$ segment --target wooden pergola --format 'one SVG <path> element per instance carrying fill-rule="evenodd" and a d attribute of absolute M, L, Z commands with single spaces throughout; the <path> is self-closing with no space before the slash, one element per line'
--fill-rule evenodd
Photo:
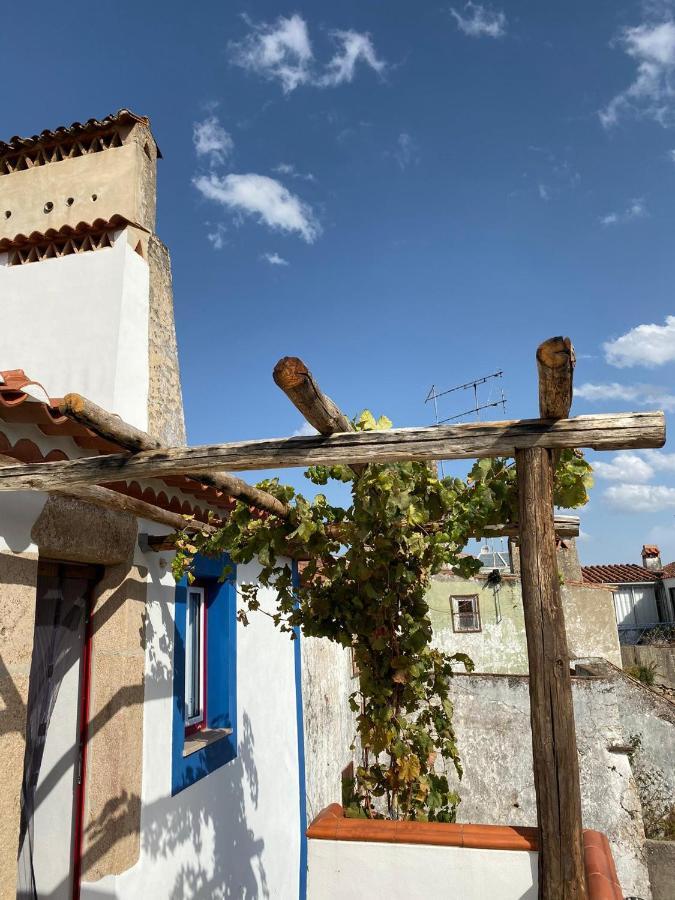
<path fill-rule="evenodd" d="M 528 651 L 533 760 L 539 834 L 539 897 L 543 900 L 586 900 L 582 844 L 581 803 L 569 660 L 556 557 L 556 524 L 560 533 L 574 534 L 576 523 L 569 517 L 554 517 L 553 478 L 557 452 L 567 448 L 614 450 L 663 447 L 665 440 L 665 421 L 662 411 L 570 417 L 575 357 L 569 338 L 552 338 L 538 347 L 539 419 L 355 432 L 350 421 L 320 389 L 302 360 L 285 357 L 275 366 L 274 379 L 319 435 L 188 447 L 167 448 L 76 394 L 65 398 L 61 411 L 126 448 L 128 452 L 80 459 L 28 464 L 0 457 L 0 491 L 36 490 L 71 495 L 100 506 L 123 509 L 178 530 L 186 524 L 182 517 L 101 486 L 118 481 L 184 474 L 213 486 L 270 514 L 286 517 L 289 511 L 279 500 L 225 472 L 301 466 L 348 464 L 358 472 L 367 464 L 515 456 L 518 478 L 519 520 L 491 530 L 489 534 L 516 534 L 520 543 L 522 590 Z"/>

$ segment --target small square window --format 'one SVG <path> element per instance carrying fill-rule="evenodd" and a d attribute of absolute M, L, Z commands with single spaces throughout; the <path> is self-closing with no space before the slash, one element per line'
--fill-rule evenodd
<path fill-rule="evenodd" d="M 457 632 L 480 632 L 481 628 L 480 613 L 477 595 L 460 597 L 454 596 L 450 597 L 452 612 L 453 631 Z"/>
<path fill-rule="evenodd" d="M 206 614 L 205 591 L 203 587 L 190 586 L 187 593 L 185 652 L 185 717 L 186 735 L 204 728 L 206 719 L 205 664 L 206 636 Z"/>

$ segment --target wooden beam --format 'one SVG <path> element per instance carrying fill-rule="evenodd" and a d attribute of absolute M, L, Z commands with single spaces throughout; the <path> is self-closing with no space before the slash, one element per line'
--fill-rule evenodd
<path fill-rule="evenodd" d="M 162 445 L 148 434 L 125 422 L 119 417 L 105 410 L 86 398 L 76 393 L 70 393 L 59 403 L 58 408 L 61 413 L 85 426 L 103 438 L 126 448 L 134 453 L 162 449 Z M 187 472 L 197 482 L 217 489 L 228 496 L 247 502 L 256 507 L 281 518 L 286 518 L 290 512 L 288 506 L 270 494 L 251 485 L 236 477 L 223 472 L 210 474 L 202 472 L 193 476 Z"/>
<path fill-rule="evenodd" d="M 307 420 L 320 434 L 327 435 L 342 432 L 355 431 L 351 421 L 328 396 L 323 393 L 305 363 L 297 357 L 282 357 L 274 367 L 273 376 L 275 382 Z"/>
<path fill-rule="evenodd" d="M 539 380 L 539 402 L 540 414 L 542 418 L 562 419 L 568 417 L 571 406 L 573 391 L 573 373 L 576 357 L 569 337 L 553 337 L 544 342 L 538 347 L 536 356 Z"/>
<path fill-rule="evenodd" d="M 342 432 L 354 432 L 355 428 L 352 422 L 340 409 L 331 398 L 324 394 L 308 368 L 302 360 L 296 357 L 284 357 L 276 363 L 273 372 L 273 378 L 278 387 L 282 390 L 310 424 L 322 435 L 329 435 Z M 357 464 L 350 466 L 358 476 L 366 466 Z"/>
<path fill-rule="evenodd" d="M 219 469 L 242 470 L 304 466 L 319 464 L 383 463 L 413 460 L 480 458 L 514 455 L 514 450 L 532 447 L 614 449 L 655 448 L 665 444 L 665 425 L 662 411 L 584 416 L 567 420 L 525 420 L 338 434 L 264 440 L 140 452 L 133 456 L 123 454 L 23 465 L 19 471 L 0 468 L 0 490 L 46 490 L 76 484 L 94 484 L 134 478 L 163 477 L 168 475 L 201 473 Z"/>
<path fill-rule="evenodd" d="M 555 451 L 537 446 L 516 450 L 520 536 L 521 583 L 528 654 L 530 706 L 534 776 L 540 844 L 538 860 L 539 874 L 539 900 L 586 900 L 586 884 L 584 870 L 580 787 L 569 657 L 556 554 L 553 499 Z M 537 353 L 540 414 L 549 417 L 567 417 L 571 406 L 574 353 L 570 339 L 554 338 L 539 346 Z"/>
<path fill-rule="evenodd" d="M 574 516 L 569 516 L 557 515 L 554 519 L 554 527 L 556 538 L 570 538 L 579 536 L 580 526 L 580 521 L 578 517 Z M 519 525 L 517 522 L 503 525 L 488 526 L 482 530 L 481 534 L 473 535 L 476 539 L 494 537 L 517 537 L 519 534 Z"/>
<path fill-rule="evenodd" d="M 92 485 L 79 485 L 64 489 L 55 489 L 50 492 L 86 502 L 101 508 L 130 513 L 136 517 L 167 526 L 174 531 L 183 530 L 186 526 L 186 520 L 181 515 L 111 489 Z M 4 467 L 21 466 L 21 462 L 7 455 L 0 454 L 0 465 Z M 201 530 L 213 530 L 210 526 L 200 523 L 197 527 Z"/>

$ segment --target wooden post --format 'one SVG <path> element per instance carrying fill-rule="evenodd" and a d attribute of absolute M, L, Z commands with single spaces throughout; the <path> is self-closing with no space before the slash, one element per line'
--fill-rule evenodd
<path fill-rule="evenodd" d="M 583 859 L 581 801 L 569 658 L 557 563 L 554 523 L 553 494 L 554 461 L 552 450 L 540 446 L 516 450 L 518 487 L 522 592 L 528 653 L 530 706 L 534 776 L 540 841 L 539 858 L 539 900 L 583 900 L 587 897 Z M 568 414 L 572 396 L 573 349 L 568 339 L 557 338 L 546 342 L 538 349 L 537 358 L 540 375 L 540 413 L 543 418 L 562 418 Z M 553 361 L 563 364 L 551 366 L 548 352 L 554 342 L 562 342 L 553 355 Z"/>

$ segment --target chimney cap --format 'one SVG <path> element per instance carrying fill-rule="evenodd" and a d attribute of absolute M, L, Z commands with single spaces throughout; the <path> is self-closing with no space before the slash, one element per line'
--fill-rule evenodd
<path fill-rule="evenodd" d="M 660 556 L 660 548 L 656 545 L 643 545 L 642 552 L 642 558 L 654 558 Z"/>

